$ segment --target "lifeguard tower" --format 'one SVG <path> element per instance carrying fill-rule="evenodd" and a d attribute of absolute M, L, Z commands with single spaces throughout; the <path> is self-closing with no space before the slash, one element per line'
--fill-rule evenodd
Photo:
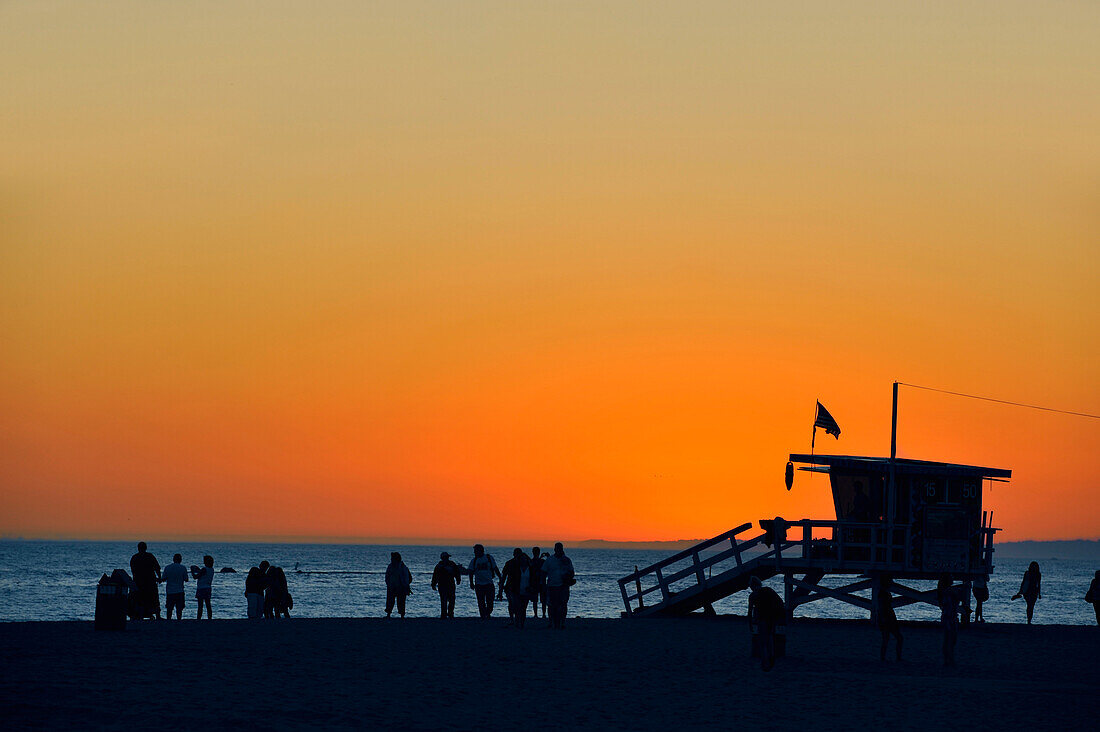
<path fill-rule="evenodd" d="M 752 575 L 763 579 L 782 575 L 787 613 L 804 604 L 829 597 L 870 611 L 881 587 L 891 589 L 894 608 L 922 601 L 935 604 L 934 591 L 921 591 L 903 585 L 901 580 L 936 580 L 946 572 L 958 583 L 987 577 L 993 569 L 993 515 L 982 508 L 984 482 L 1008 480 L 1012 471 L 1004 469 L 896 458 L 896 385 L 891 457 L 790 454 L 791 464 L 801 465 L 800 470 L 828 475 L 835 511 L 835 520 L 761 519 L 759 534 L 749 534 L 752 524 L 748 522 L 618 580 L 627 616 L 679 616 L 701 609 L 713 613 L 712 603 L 747 587 Z M 852 580 L 838 587 L 820 584 L 826 575 L 847 575 Z M 870 589 L 872 599 L 855 594 Z"/>

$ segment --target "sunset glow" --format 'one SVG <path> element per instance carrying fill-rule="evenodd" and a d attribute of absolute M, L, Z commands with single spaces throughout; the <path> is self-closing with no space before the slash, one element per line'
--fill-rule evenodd
<path fill-rule="evenodd" d="M 445 537 L 651 540 L 705 537 L 766 516 L 829 518 L 827 479 L 800 473 L 790 494 L 782 486 L 787 454 L 807 451 L 818 398 L 844 429 L 839 441 L 818 432 L 817 452 L 887 456 L 893 380 L 1100 414 L 1100 49 L 1096 3 L 838 4 L 695 4 L 688 24 L 682 4 L 246 3 L 11 2 L 0 6 L 0 497 L 2 536 Z M 985 494 L 1006 539 L 1100 538 L 1100 422 L 901 388 L 899 455 L 1013 469 L 1013 480 Z"/>

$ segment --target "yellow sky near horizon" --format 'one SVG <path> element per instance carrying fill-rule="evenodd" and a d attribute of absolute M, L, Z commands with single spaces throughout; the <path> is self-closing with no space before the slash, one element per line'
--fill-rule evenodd
<path fill-rule="evenodd" d="M 708 536 L 760 516 L 827 517 L 825 482 L 800 479 L 790 495 L 780 485 L 786 453 L 807 451 L 815 398 L 827 405 L 845 430 L 840 442 L 821 437 L 818 450 L 875 455 L 888 452 L 890 381 L 898 380 L 1100 414 L 1100 46 L 1100 8 L 1091 3 L 690 3 L 130 3 L 5 2 L 0 15 L 0 534 L 451 536 L 657 539 Z M 1100 537 L 1098 422 L 902 391 L 900 454 L 1015 469 L 1014 481 L 988 497 L 1007 539 Z M 168 511 L 169 498 L 209 510 Z"/>

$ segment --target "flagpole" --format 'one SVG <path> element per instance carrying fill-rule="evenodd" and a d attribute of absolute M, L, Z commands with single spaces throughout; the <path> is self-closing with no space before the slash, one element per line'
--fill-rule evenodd
<path fill-rule="evenodd" d="M 891 445 L 890 456 L 891 461 L 895 460 L 896 456 L 897 423 L 898 407 L 898 392 L 899 382 L 895 381 L 893 384 L 892 401 Z"/>
<path fill-rule="evenodd" d="M 815 408 L 814 423 L 812 432 L 811 447 L 811 458 L 813 457 L 814 453 L 816 437 L 817 422 L 819 399 L 815 404 Z"/>
<path fill-rule="evenodd" d="M 889 486 L 886 497 L 884 512 L 888 525 L 893 523 L 893 513 L 896 509 L 894 503 L 896 472 L 896 449 L 899 381 L 894 381 L 892 391 L 891 444 L 889 470 Z"/>
<path fill-rule="evenodd" d="M 815 423 L 812 433 L 811 446 L 811 468 L 813 465 L 814 448 L 816 437 L 816 431 L 817 427 Z M 811 473 L 811 481 L 812 479 L 813 471 Z M 816 414 L 816 406 L 815 408 L 815 416 Z"/>

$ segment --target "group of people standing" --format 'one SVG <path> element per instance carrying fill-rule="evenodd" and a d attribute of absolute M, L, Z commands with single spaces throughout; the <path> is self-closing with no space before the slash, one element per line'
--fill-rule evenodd
<path fill-rule="evenodd" d="M 445 550 L 432 574 L 431 588 L 440 594 L 440 618 L 454 618 L 456 592 L 465 573 L 476 598 L 480 618 L 491 618 L 495 600 L 507 599 L 509 616 L 513 625 L 524 628 L 529 604 L 534 607 L 534 617 L 539 617 L 539 607 L 552 628 L 562 629 L 567 612 L 570 588 L 576 581 L 572 562 L 559 541 L 551 554 L 534 547 L 530 555 L 517 547 L 502 569 L 480 543 L 473 547 L 473 557 L 466 567 L 456 563 Z M 146 543 L 141 541 L 130 562 L 132 577 L 124 578 L 131 583 L 131 614 L 135 619 L 161 618 L 158 584 L 165 583 L 166 617 L 170 619 L 174 609 L 177 619 L 182 619 L 185 583 L 196 580 L 197 619 L 202 619 L 204 607 L 208 618 L 212 620 L 212 584 L 215 573 L 213 556 L 205 554 L 202 567 L 184 568 L 181 554 L 175 554 L 173 563 L 162 569 L 156 557 L 148 551 Z M 264 561 L 250 569 L 245 578 L 245 594 L 248 619 L 289 618 L 293 603 L 284 569 Z M 391 561 L 385 572 L 387 618 L 396 609 L 401 618 L 405 616 L 407 600 L 412 591 L 413 577 L 398 552 L 391 552 Z"/>
<path fill-rule="evenodd" d="M 148 551 L 146 542 L 139 542 L 138 551 L 130 560 L 133 588 L 131 595 L 131 616 L 137 619 L 154 618 L 161 619 L 159 584 L 165 584 L 165 619 L 171 619 L 173 610 L 180 621 L 185 604 L 185 584 L 193 578 L 196 582 L 197 619 L 202 619 L 204 608 L 208 619 L 212 619 L 212 585 L 215 574 L 213 557 L 205 554 L 202 566 L 183 567 L 181 554 L 175 553 L 172 563 L 162 569 L 156 557 Z M 246 578 L 245 591 L 248 619 L 288 617 L 293 604 L 283 569 L 263 560 L 258 567 L 252 567 Z"/>
<path fill-rule="evenodd" d="M 443 551 L 432 573 L 431 588 L 440 594 L 440 618 L 453 618 L 456 592 L 464 573 L 469 577 L 469 586 L 475 593 L 479 615 L 483 620 L 492 616 L 495 601 L 507 597 L 509 617 L 516 628 L 524 628 L 529 604 L 533 606 L 536 619 L 541 603 L 543 618 L 548 617 L 551 628 L 562 629 L 567 612 L 570 587 L 576 582 L 573 564 L 559 541 L 550 555 L 533 546 L 530 556 L 520 548 L 514 548 L 512 557 L 500 568 L 481 543 L 473 546 L 473 558 L 465 568 L 451 559 L 449 552 Z M 391 617 L 395 605 L 400 616 L 405 617 L 406 599 L 411 592 L 412 576 L 398 552 L 393 552 L 385 574 L 387 591 L 386 616 Z"/>
<path fill-rule="evenodd" d="M 271 565 L 266 560 L 250 569 L 245 579 L 245 594 L 247 606 L 247 618 L 252 619 L 265 618 L 269 619 L 288 618 L 293 607 L 293 599 L 289 591 L 286 575 L 281 567 Z"/>
<path fill-rule="evenodd" d="M 202 619 L 204 606 L 208 619 L 212 619 L 212 584 L 215 572 L 213 567 L 214 561 L 212 555 L 204 555 L 202 567 L 192 566 L 189 570 L 182 565 L 182 555 L 176 552 L 171 564 L 162 569 L 156 557 L 148 552 L 146 542 L 138 542 L 138 552 L 131 557 L 130 564 L 133 582 L 135 586 L 131 614 L 138 619 L 151 618 L 161 619 L 161 613 L 158 584 L 163 582 L 165 586 L 165 617 L 170 620 L 174 609 L 178 620 L 182 619 L 182 613 L 185 606 L 185 583 L 192 579 L 196 580 L 197 619 Z"/>

